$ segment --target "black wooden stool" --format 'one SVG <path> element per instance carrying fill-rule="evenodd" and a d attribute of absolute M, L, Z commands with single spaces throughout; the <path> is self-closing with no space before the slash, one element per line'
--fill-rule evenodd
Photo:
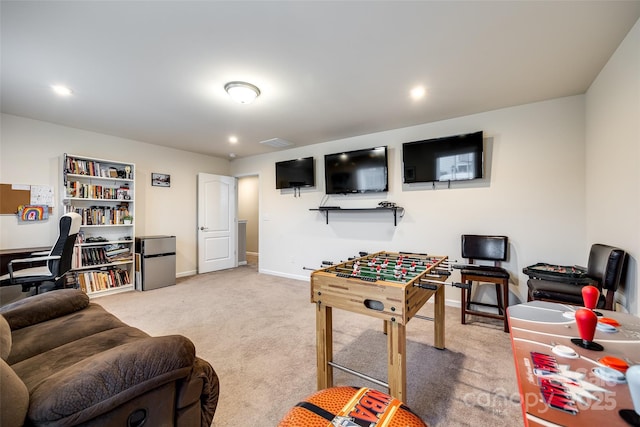
<path fill-rule="evenodd" d="M 505 333 L 509 331 L 508 320 L 506 311 L 509 304 L 509 282 L 510 276 L 509 272 L 500 266 L 500 262 L 507 259 L 508 238 L 504 236 L 462 235 L 462 257 L 469 259 L 469 264 L 453 266 L 461 270 L 461 323 L 466 325 L 466 315 L 471 314 L 479 316 L 503 320 Z M 477 302 L 471 300 L 473 282 L 495 284 L 496 292 L 496 304 Z M 471 305 L 497 308 L 497 314 L 473 309 Z M 494 261 L 494 266 L 482 265 L 474 265 L 474 260 Z"/>

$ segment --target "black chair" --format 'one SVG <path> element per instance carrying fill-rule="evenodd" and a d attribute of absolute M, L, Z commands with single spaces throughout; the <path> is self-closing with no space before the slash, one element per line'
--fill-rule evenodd
<path fill-rule="evenodd" d="M 526 268 L 522 271 L 530 277 L 527 283 L 528 287 L 528 300 L 539 300 L 563 303 L 579 306 L 583 306 L 582 287 L 589 285 L 596 286 L 600 291 L 600 297 L 596 308 L 611 310 L 615 310 L 615 295 L 621 279 L 626 256 L 625 250 L 602 244 L 593 244 L 590 251 L 587 268 L 574 267 L 544 268 L 536 268 L 540 263 Z M 550 264 L 541 264 L 546 267 Z"/>
<path fill-rule="evenodd" d="M 469 259 L 469 264 L 453 266 L 460 269 L 461 279 L 461 323 L 466 324 L 467 314 L 503 320 L 505 333 L 509 331 L 508 320 L 506 312 L 509 302 L 509 282 L 510 276 L 509 272 L 500 266 L 500 262 L 507 260 L 508 239 L 506 236 L 462 235 L 461 242 L 461 257 Z M 482 283 L 494 283 L 496 291 L 496 304 L 471 301 L 473 282 Z M 481 306 L 497 308 L 498 314 L 473 309 L 472 306 Z M 493 265 L 474 265 L 475 260 L 493 261 Z"/>
<path fill-rule="evenodd" d="M 35 286 L 36 294 L 40 291 L 40 286 L 48 282 L 53 283 L 54 288 L 64 287 L 64 276 L 71 268 L 74 244 L 82 222 L 81 216 L 76 213 L 68 213 L 61 217 L 59 223 L 59 234 L 56 242 L 47 256 L 34 256 L 10 261 L 8 265 L 9 273 L 0 277 L 0 286 L 22 285 L 22 291 L 26 292 Z M 31 266 L 35 263 L 46 264 L 41 266 Z"/>

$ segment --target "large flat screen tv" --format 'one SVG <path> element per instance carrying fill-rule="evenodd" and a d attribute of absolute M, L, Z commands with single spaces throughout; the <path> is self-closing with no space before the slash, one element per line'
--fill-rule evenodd
<path fill-rule="evenodd" d="M 403 165 L 403 183 L 411 183 L 445 181 L 456 181 L 478 179 L 483 177 L 483 131 L 478 132 L 404 143 L 402 147 Z"/>
<path fill-rule="evenodd" d="M 276 175 L 276 189 L 281 189 L 307 187 L 315 186 L 315 174 L 313 157 L 309 157 L 279 162 L 275 163 Z"/>
<path fill-rule="evenodd" d="M 387 146 L 325 155 L 325 174 L 326 194 L 342 194 L 376 192 L 384 192 L 388 190 Z"/>

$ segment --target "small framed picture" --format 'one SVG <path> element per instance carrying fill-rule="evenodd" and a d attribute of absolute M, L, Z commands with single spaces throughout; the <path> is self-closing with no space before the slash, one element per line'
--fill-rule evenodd
<path fill-rule="evenodd" d="M 170 187 L 170 174 L 152 173 L 151 176 L 151 182 L 152 186 Z"/>

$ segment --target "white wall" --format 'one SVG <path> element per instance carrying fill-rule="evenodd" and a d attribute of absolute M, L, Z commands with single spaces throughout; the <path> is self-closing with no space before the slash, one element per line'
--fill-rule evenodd
<path fill-rule="evenodd" d="M 640 293 L 638 289 L 638 259 L 640 252 L 640 25 L 638 21 L 591 86 L 586 95 L 586 186 L 587 202 L 586 229 L 587 241 L 605 243 L 625 249 L 629 254 L 626 279 L 624 285 L 625 305 L 631 313 L 640 313 Z"/>
<path fill-rule="evenodd" d="M 449 256 L 460 260 L 460 235 L 464 233 L 503 234 L 510 238 L 510 260 L 504 266 L 509 269 L 516 285 L 514 290 L 522 299 L 526 299 L 526 276 L 521 274 L 522 268 L 537 262 L 551 262 L 559 264 L 586 264 L 584 163 L 584 96 L 576 96 L 483 113 L 460 118 L 335 141 L 231 161 L 232 173 L 237 176 L 260 171 L 260 271 L 306 280 L 310 273 L 302 267 L 318 268 L 322 260 L 339 261 L 363 251 L 417 251 Z M 477 131 L 485 132 L 487 179 L 467 183 L 452 183 L 451 190 L 441 183 L 435 191 L 428 185 L 403 186 L 401 170 L 401 143 L 411 141 Z M 389 145 L 389 193 L 367 195 L 331 196 L 326 204 L 347 207 L 374 207 L 382 200 L 393 201 L 407 210 L 395 228 L 389 212 L 330 214 L 328 226 L 322 214 L 308 210 L 321 204 L 324 196 L 324 155 L 340 151 L 379 146 Z M 300 198 L 294 198 L 292 190 L 275 190 L 275 162 L 314 155 L 316 171 L 316 188 L 302 189 Z M 447 288 L 448 300 L 459 300 L 459 289 Z"/>
<path fill-rule="evenodd" d="M 260 233 L 260 271 L 306 280 L 310 272 L 302 267 L 318 268 L 322 260 L 340 261 L 361 251 L 408 250 L 441 254 L 459 259 L 459 236 L 463 233 L 507 234 L 510 239 L 510 261 L 504 265 L 511 271 L 517 295 L 526 298 L 526 279 L 521 268 L 537 262 L 586 265 L 589 246 L 596 241 L 620 246 L 631 255 L 623 295 L 628 310 L 636 315 L 640 310 L 640 293 L 637 289 L 640 242 L 640 175 L 638 164 L 640 157 L 640 23 L 636 24 L 586 94 L 493 111 L 460 118 L 303 147 L 232 161 L 214 158 L 3 114 L 0 144 L 0 183 L 54 184 L 58 203 L 59 157 L 63 152 L 136 162 L 136 234 L 174 234 L 178 236 L 178 273 L 188 274 L 196 271 L 196 172 L 242 176 L 259 174 Z M 484 130 L 487 149 L 487 179 L 466 183 L 453 183 L 451 189 L 433 189 L 428 185 L 403 185 L 401 181 L 401 146 L 403 142 L 475 131 Z M 390 190 L 387 194 L 332 196 L 326 203 L 350 207 L 372 207 L 384 199 L 405 207 L 406 213 L 395 228 L 388 212 L 332 214 L 328 226 L 320 212 L 308 211 L 324 201 L 323 156 L 329 153 L 388 144 L 390 157 Z M 274 162 L 312 155 L 316 160 L 316 188 L 302 190 L 298 199 L 291 190 L 275 190 Z M 18 225 L 14 216 L 0 216 L 0 248 L 48 245 L 57 235 L 54 221 L 41 224 Z M 150 187 L 150 172 L 171 173 L 172 188 Z M 458 300 L 459 291 L 447 288 L 447 299 Z"/>
<path fill-rule="evenodd" d="M 4 249 L 51 245 L 57 235 L 57 220 L 61 211 L 61 198 L 59 188 L 61 155 L 68 153 L 136 163 L 135 213 L 136 236 L 162 234 L 175 235 L 177 246 L 177 275 L 195 274 L 197 268 L 196 235 L 197 172 L 203 172 L 226 175 L 230 173 L 229 164 L 227 160 L 76 129 L 10 115 L 3 114 L 0 138 L 0 183 L 54 185 L 56 206 L 51 219 L 39 224 L 18 224 L 15 215 L 0 215 L 0 247 Z M 150 176 L 152 172 L 171 174 L 171 187 L 151 187 Z"/>

